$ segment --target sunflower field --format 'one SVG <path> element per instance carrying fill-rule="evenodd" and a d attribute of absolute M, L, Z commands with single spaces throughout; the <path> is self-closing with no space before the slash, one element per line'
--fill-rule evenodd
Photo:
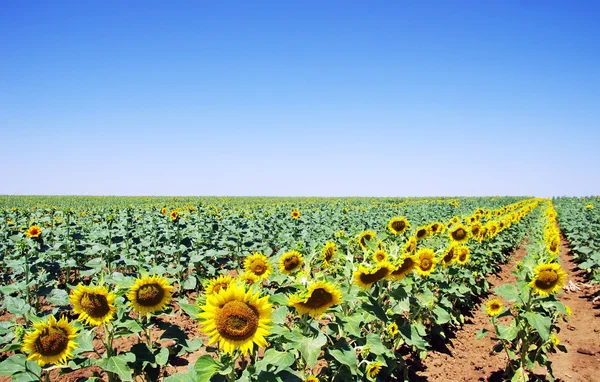
<path fill-rule="evenodd" d="M 514 321 L 505 328 L 498 324 L 500 344 L 497 351 L 506 351 L 510 360 L 506 370 L 519 377 L 533 366 L 520 358 L 522 344 L 536 345 L 535 361 L 545 366 L 545 354 L 558 346 L 554 324 L 568 309 L 551 298 L 565 280 L 556 261 L 556 211 L 549 199 L 517 197 L 450 198 L 247 198 L 20 197 L 0 196 L 1 309 L 0 314 L 0 376 L 17 381 L 57 380 L 77 372 L 84 380 L 127 381 L 290 381 L 407 380 L 412 359 L 425 359 L 433 343 L 446 341 L 448 334 L 465 323 L 465 315 L 490 288 L 485 276 L 497 271 L 526 236 L 536 248 L 521 267 L 523 285 L 495 288 L 499 298 L 487 307 L 491 319 L 511 315 Z M 590 226 L 598 223 L 598 214 L 568 198 L 555 201 L 559 219 L 577 221 L 585 213 Z M 591 249 L 581 263 L 597 271 L 597 263 L 585 263 L 594 258 L 598 244 L 589 239 L 578 247 Z M 500 297 L 512 302 L 523 300 L 516 307 L 504 308 Z"/>

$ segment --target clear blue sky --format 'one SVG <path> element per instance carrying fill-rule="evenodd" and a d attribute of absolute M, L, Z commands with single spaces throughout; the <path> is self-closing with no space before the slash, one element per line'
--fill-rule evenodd
<path fill-rule="evenodd" d="M 381 196 L 476 195 L 587 195 L 600 193 L 600 4 L 596 1 L 207 1 L 3 1 L 0 9 L 0 194 L 182 195 Z"/>

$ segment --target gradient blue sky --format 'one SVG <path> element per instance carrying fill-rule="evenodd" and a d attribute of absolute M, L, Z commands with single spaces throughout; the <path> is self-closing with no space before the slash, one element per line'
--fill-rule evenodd
<path fill-rule="evenodd" d="M 587 195 L 600 193 L 600 2 L 595 1 L 214 1 L 3 1 L 0 7 L 0 194 L 373 196 L 490 195 Z"/>

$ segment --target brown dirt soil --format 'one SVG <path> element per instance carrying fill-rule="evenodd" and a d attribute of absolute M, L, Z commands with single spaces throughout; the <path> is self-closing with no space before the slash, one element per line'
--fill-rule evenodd
<path fill-rule="evenodd" d="M 597 369 L 600 364 L 600 304 L 591 302 L 598 289 L 585 284 L 585 273 L 580 271 L 569 252 L 568 242 L 561 236 L 560 260 L 567 274 L 566 285 L 573 283 L 578 286 L 579 290 L 563 290 L 559 295 L 559 299 L 574 311 L 566 323 L 560 322 L 561 331 L 558 336 L 567 349 L 568 353 L 559 352 L 551 356 L 554 373 L 559 381 L 570 382 L 587 382 L 600 381 L 600 374 Z M 476 340 L 475 335 L 482 327 L 493 333 L 493 327 L 482 306 L 492 295 L 482 301 L 482 305 L 472 310 L 473 315 L 448 343 L 448 353 L 433 351 L 423 363 L 424 369 L 415 377 L 423 381 L 478 381 L 503 381 L 503 372 L 506 362 L 505 354 L 490 354 L 494 342 L 489 334 L 484 339 Z M 504 265 L 499 273 L 488 277 L 492 288 L 507 283 L 516 283 L 516 278 L 512 273 L 516 263 L 526 255 L 526 249 L 522 245 L 513 255 L 508 263 Z M 534 370 L 537 376 L 543 378 L 546 369 L 540 368 Z"/>

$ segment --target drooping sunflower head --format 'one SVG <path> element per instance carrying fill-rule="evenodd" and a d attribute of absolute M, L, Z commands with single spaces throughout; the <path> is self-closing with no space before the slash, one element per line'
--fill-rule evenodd
<path fill-rule="evenodd" d="M 359 235 L 358 240 L 359 245 L 362 249 L 366 249 L 367 247 L 367 241 L 371 241 L 372 240 L 376 237 L 376 233 L 374 231 L 368 230 L 364 231 Z"/>
<path fill-rule="evenodd" d="M 332 261 L 337 251 L 336 244 L 333 242 L 327 242 L 323 248 L 322 251 L 322 259 L 325 266 L 328 266 Z"/>
<path fill-rule="evenodd" d="M 467 246 L 456 246 L 455 248 L 456 260 L 457 263 L 462 266 L 466 265 L 470 257 L 470 248 Z"/>
<path fill-rule="evenodd" d="M 503 308 L 502 302 L 498 299 L 492 299 L 486 303 L 486 313 L 491 317 L 497 316 L 498 315 L 502 312 Z"/>
<path fill-rule="evenodd" d="M 552 254 L 557 255 L 559 254 L 559 250 L 560 238 L 558 235 L 552 235 L 546 244 L 547 246 L 548 251 Z"/>
<path fill-rule="evenodd" d="M 26 232 L 26 236 L 33 239 L 38 239 L 41 235 L 42 231 L 40 227 L 37 225 L 33 225 L 28 228 Z"/>
<path fill-rule="evenodd" d="M 415 256 L 416 264 L 415 268 L 418 274 L 423 277 L 428 276 L 434 271 L 437 260 L 434 250 L 429 248 L 421 248 Z"/>
<path fill-rule="evenodd" d="M 444 230 L 444 226 L 442 223 L 438 222 L 434 222 L 430 224 L 429 228 L 432 235 L 435 234 L 440 233 Z"/>
<path fill-rule="evenodd" d="M 342 292 L 334 285 L 325 281 L 319 281 L 310 284 L 306 290 L 290 296 L 288 305 L 295 307 L 299 314 L 307 314 L 314 318 L 320 317 L 329 307 L 340 304 L 342 301 Z"/>
<path fill-rule="evenodd" d="M 366 369 L 366 373 L 368 377 L 368 378 L 373 379 L 378 375 L 381 370 L 382 366 L 382 362 L 370 362 L 367 367 Z"/>
<path fill-rule="evenodd" d="M 279 269 L 282 274 L 289 274 L 301 268 L 304 262 L 304 259 L 301 253 L 295 250 L 291 250 L 291 251 L 284 253 L 281 257 L 279 261 Z"/>
<path fill-rule="evenodd" d="M 567 275 L 559 264 L 553 263 L 548 264 L 539 264 L 534 270 L 534 276 L 529 285 L 535 293 L 541 296 L 547 296 L 560 290 L 564 284 Z"/>
<path fill-rule="evenodd" d="M 388 254 L 383 250 L 378 250 L 374 253 L 373 257 L 373 261 L 377 263 L 379 263 L 388 259 Z"/>
<path fill-rule="evenodd" d="M 261 253 L 255 252 L 250 256 L 245 259 L 244 266 L 245 272 L 254 274 L 261 279 L 267 279 L 271 273 L 273 268 L 267 257 Z"/>
<path fill-rule="evenodd" d="M 470 232 L 471 236 L 476 237 L 478 236 L 481 230 L 482 226 L 483 225 L 479 222 L 477 221 L 470 225 Z"/>
<path fill-rule="evenodd" d="M 141 278 L 136 279 L 135 283 L 130 289 L 126 296 L 130 301 L 129 305 L 133 306 L 133 310 L 142 315 L 153 313 L 163 310 L 171 301 L 172 293 L 174 288 L 170 285 L 166 279 L 160 276 L 152 275 L 154 276 L 144 276 Z"/>
<path fill-rule="evenodd" d="M 444 267 L 448 267 L 449 266 L 456 260 L 457 254 L 455 250 L 456 246 L 455 244 L 451 244 L 448 248 L 444 254 L 442 258 L 442 263 Z"/>
<path fill-rule="evenodd" d="M 426 225 L 419 227 L 416 231 L 414 236 L 416 239 L 417 240 L 421 240 L 425 238 L 430 235 L 431 235 L 431 231 L 429 226 L 427 225 Z"/>
<path fill-rule="evenodd" d="M 469 236 L 469 232 L 467 228 L 462 224 L 456 224 L 450 229 L 449 229 L 448 233 L 451 240 L 456 243 L 462 243 L 468 240 Z"/>
<path fill-rule="evenodd" d="M 385 279 L 389 277 L 394 268 L 388 261 L 384 261 L 373 266 L 369 267 L 362 265 L 359 266 L 358 270 L 354 272 L 354 283 L 363 289 L 368 289 L 375 283 L 381 280 Z"/>
<path fill-rule="evenodd" d="M 296 210 L 293 210 L 291 213 L 291 217 L 296 220 L 300 218 L 300 212 Z"/>
<path fill-rule="evenodd" d="M 250 286 L 254 284 L 260 280 L 260 278 L 254 274 L 252 273 L 247 272 L 243 272 L 242 274 L 237 277 L 237 281 L 241 282 L 243 285 L 247 285 Z"/>
<path fill-rule="evenodd" d="M 207 285 L 205 291 L 205 295 L 211 295 L 217 293 L 222 289 L 227 289 L 233 281 L 232 277 L 228 275 L 221 275 L 217 277 L 210 280 Z"/>
<path fill-rule="evenodd" d="M 396 262 L 392 271 L 390 275 L 393 279 L 397 280 L 401 280 L 409 274 L 415 269 L 416 265 L 416 261 L 414 256 L 403 256 Z"/>
<path fill-rule="evenodd" d="M 388 226 L 388 228 L 390 232 L 394 235 L 399 235 L 405 232 L 409 228 L 410 228 L 408 221 L 405 217 L 394 217 L 389 221 Z"/>
<path fill-rule="evenodd" d="M 417 239 L 413 236 L 411 236 L 407 241 L 405 244 L 404 248 L 404 252 L 409 253 L 413 253 L 416 251 L 417 243 Z"/>
<path fill-rule="evenodd" d="M 73 357 L 72 351 L 76 349 L 77 344 L 75 340 L 77 336 L 77 329 L 64 317 L 57 321 L 53 315 L 49 315 L 48 321 L 34 324 L 35 331 L 25 334 L 23 341 L 23 351 L 29 353 L 27 360 L 37 361 L 39 366 L 43 366 L 47 364 L 64 365 L 68 359 Z"/>
<path fill-rule="evenodd" d="M 201 307 L 202 312 L 198 315 L 202 320 L 200 330 L 210 338 L 208 345 L 218 343 L 219 349 L 232 355 L 236 349 L 240 349 L 243 355 L 252 353 L 255 345 L 263 348 L 267 346 L 266 338 L 269 334 L 272 313 L 273 309 L 266 296 L 261 298 L 259 292 L 254 293 L 250 288 L 247 292 L 244 286 L 234 283 L 227 289 L 223 289 L 207 298 L 205 305 Z"/>
<path fill-rule="evenodd" d="M 491 238 L 495 237 L 497 235 L 498 231 L 498 223 L 495 221 L 491 220 L 485 225 L 487 225 L 487 229 L 488 237 Z"/>
<path fill-rule="evenodd" d="M 117 309 L 114 304 L 116 296 L 113 292 L 109 292 L 105 286 L 85 286 L 80 284 L 70 293 L 70 301 L 73 306 L 73 312 L 79 314 L 78 321 L 87 323 L 88 325 L 97 326 L 110 322 L 112 320 Z"/>

